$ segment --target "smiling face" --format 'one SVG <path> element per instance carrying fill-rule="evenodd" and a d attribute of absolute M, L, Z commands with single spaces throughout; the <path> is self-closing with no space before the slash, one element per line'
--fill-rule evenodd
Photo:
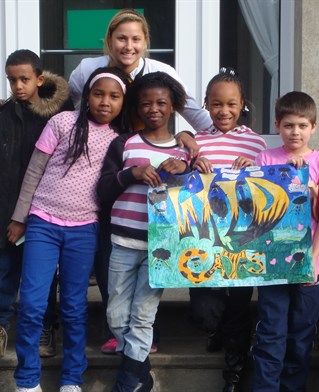
<path fill-rule="evenodd" d="M 283 117 L 280 122 L 276 122 L 275 124 L 278 132 L 282 138 L 284 144 L 284 148 L 286 152 L 294 154 L 298 154 L 303 155 L 307 154 L 311 152 L 311 150 L 308 146 L 309 141 L 316 128 L 316 123 L 312 124 L 307 118 L 302 116 L 290 114 Z"/>
<path fill-rule="evenodd" d="M 145 130 L 149 132 L 156 131 L 154 130 L 169 134 L 168 125 L 170 117 L 174 110 L 170 92 L 168 88 L 156 87 L 158 88 L 152 88 L 142 89 L 139 94 L 138 101 L 137 111 L 139 116 L 143 122 L 145 126 Z"/>
<path fill-rule="evenodd" d="M 138 66 L 140 58 L 143 56 L 147 46 L 145 35 L 143 31 L 141 23 L 133 21 L 131 22 L 124 22 L 118 25 L 118 26 L 113 32 L 108 41 L 109 48 L 114 65 L 127 73 L 131 72 Z"/>
<path fill-rule="evenodd" d="M 238 85 L 233 82 L 220 81 L 213 84 L 207 96 L 206 108 L 209 112 L 215 126 L 224 133 L 228 132 L 237 126 L 237 122 L 240 116 L 244 104 Z"/>
<path fill-rule="evenodd" d="M 119 83 L 115 80 L 111 78 L 106 78 L 102 78 L 97 80 L 93 85 L 89 93 L 88 102 L 90 113 L 91 115 L 97 123 L 105 124 L 109 123 L 119 115 L 121 111 L 123 105 L 124 95 L 123 91 Z"/>
<path fill-rule="evenodd" d="M 10 84 L 11 90 L 13 94 L 18 100 L 22 101 L 35 102 L 39 100 L 38 89 L 43 83 L 44 79 L 43 75 L 38 76 L 30 64 L 22 64 L 20 65 L 7 65 L 6 70 L 7 78 Z"/>

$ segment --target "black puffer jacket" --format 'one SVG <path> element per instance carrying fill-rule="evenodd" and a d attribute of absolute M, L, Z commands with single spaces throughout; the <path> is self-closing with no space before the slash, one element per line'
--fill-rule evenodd
<path fill-rule="evenodd" d="M 6 101 L 4 105 L 0 107 L 0 248 L 5 248 L 7 242 L 6 237 L 6 231 L 11 219 L 19 193 L 22 181 L 36 142 L 48 119 L 59 112 L 66 110 L 73 110 L 73 106 L 69 98 L 68 85 L 66 81 L 61 77 L 46 71 L 43 74 L 45 79 L 44 83 L 39 89 L 39 95 L 41 99 L 35 103 L 31 103 L 16 101 L 13 97 Z"/>

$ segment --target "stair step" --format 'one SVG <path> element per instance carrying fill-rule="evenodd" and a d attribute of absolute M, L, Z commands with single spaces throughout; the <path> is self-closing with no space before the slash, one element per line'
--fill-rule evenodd
<path fill-rule="evenodd" d="M 206 352 L 206 334 L 190 321 L 189 313 L 188 290 L 175 293 L 168 290 L 160 304 L 157 319 L 161 335 L 158 352 L 150 355 L 155 381 L 153 392 L 181 392 L 222 391 L 223 386 L 222 371 L 224 364 L 224 352 L 210 353 Z M 102 333 L 104 316 L 99 294 L 95 288 L 89 288 L 89 320 L 87 354 L 89 366 L 84 376 L 83 392 L 110 392 L 120 363 L 120 357 L 116 355 L 105 355 L 100 352 L 100 346 L 104 343 Z M 62 359 L 62 331 L 60 327 L 57 332 L 57 356 L 53 358 L 42 359 L 42 374 L 41 383 L 43 392 L 59 392 L 59 372 Z M 15 326 L 14 321 L 9 334 L 9 342 L 6 356 L 0 359 L 0 392 L 13 392 L 15 388 L 13 372 L 17 363 L 14 347 Z M 319 352 L 317 344 L 313 352 L 308 392 L 314 392 L 318 390 L 319 380 Z M 243 392 L 250 391 L 253 362 L 251 357 L 247 366 L 247 373 L 245 377 L 245 386 Z M 254 300 L 252 304 L 254 314 L 256 312 L 256 304 Z"/>

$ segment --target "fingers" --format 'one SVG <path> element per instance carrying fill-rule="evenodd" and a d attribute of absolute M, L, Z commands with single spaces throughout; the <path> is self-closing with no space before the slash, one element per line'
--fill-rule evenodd
<path fill-rule="evenodd" d="M 203 173 L 207 173 L 206 174 L 211 172 L 211 168 L 212 168 L 210 163 L 208 159 L 204 158 L 200 158 L 196 160 L 193 165 L 193 169 L 197 170 Z"/>
<path fill-rule="evenodd" d="M 255 165 L 254 164 L 254 163 L 251 159 L 244 157 L 240 156 L 234 161 L 232 165 L 232 169 L 233 169 L 237 170 L 246 167 Z"/>
<path fill-rule="evenodd" d="M 184 172 L 186 168 L 187 165 L 186 162 L 182 161 L 178 159 L 172 158 L 168 158 L 168 159 L 162 162 L 158 168 L 158 172 L 159 171 L 163 170 L 171 174 L 180 174 Z"/>

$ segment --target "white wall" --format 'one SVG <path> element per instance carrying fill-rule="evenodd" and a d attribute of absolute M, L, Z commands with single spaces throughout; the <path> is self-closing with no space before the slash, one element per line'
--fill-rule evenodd
<path fill-rule="evenodd" d="M 176 70 L 196 100 L 199 106 L 203 105 L 205 89 L 209 81 L 219 70 L 219 0 L 176 0 Z M 181 116 L 177 116 L 176 125 L 176 130 L 190 129 L 190 126 Z"/>
<path fill-rule="evenodd" d="M 40 49 L 40 37 L 39 14 L 39 0 L 0 0 L 0 70 L 0 98 L 7 98 L 9 95 L 9 85 L 7 84 L 5 72 L 5 64 L 7 56 L 18 49 L 30 49 L 39 55 Z"/>

